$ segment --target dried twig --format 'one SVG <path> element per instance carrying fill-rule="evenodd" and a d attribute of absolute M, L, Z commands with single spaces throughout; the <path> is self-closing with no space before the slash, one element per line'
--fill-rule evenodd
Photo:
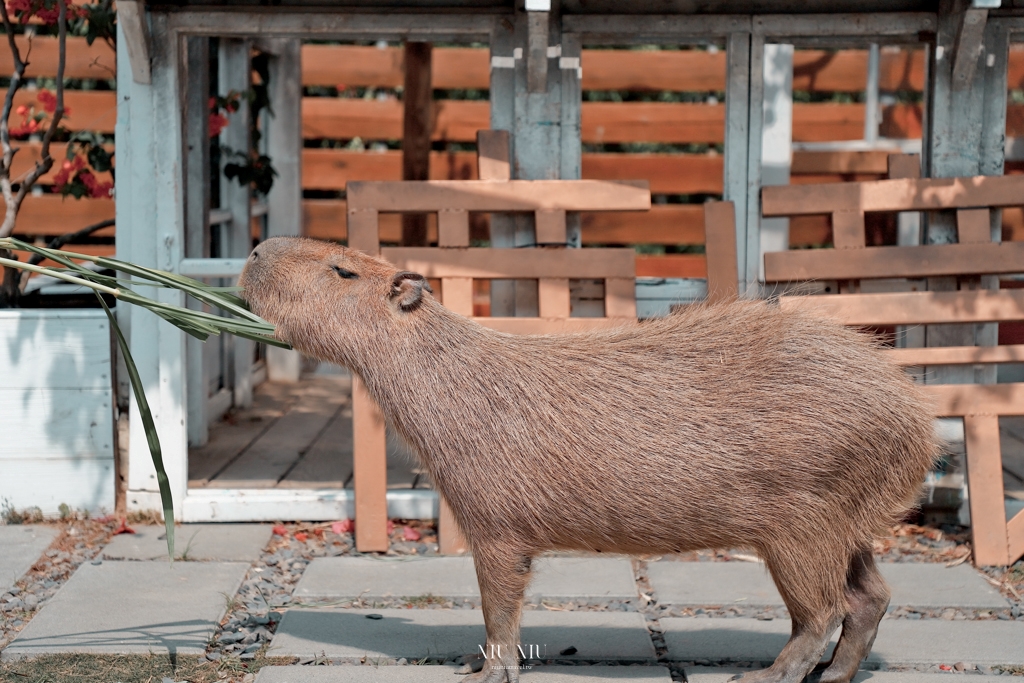
<path fill-rule="evenodd" d="M 58 0 L 58 35 L 59 55 L 56 82 L 56 106 L 42 141 L 40 156 L 33 169 L 21 180 L 17 193 L 14 193 L 10 175 L 15 150 L 10 146 L 8 122 L 15 92 L 20 85 L 27 65 L 21 58 L 5 3 L 0 2 L 0 11 L 14 60 L 15 68 L 0 117 L 0 145 L 3 151 L 3 161 L 0 167 L 0 185 L 6 205 L 4 220 L 0 227 L 0 238 L 11 236 L 13 232 L 18 211 L 25 198 L 38 179 L 52 168 L 54 161 L 50 154 L 50 145 L 64 115 L 64 77 L 66 57 L 67 19 L 67 0 Z"/>
<path fill-rule="evenodd" d="M 51 240 L 47 245 L 47 249 L 59 249 L 69 243 L 88 236 L 97 231 L 104 228 L 110 227 L 115 225 L 115 219 L 108 219 L 81 229 L 77 231 L 59 236 Z M 41 263 L 45 257 L 40 254 L 35 254 L 29 259 L 28 263 L 35 265 Z"/>

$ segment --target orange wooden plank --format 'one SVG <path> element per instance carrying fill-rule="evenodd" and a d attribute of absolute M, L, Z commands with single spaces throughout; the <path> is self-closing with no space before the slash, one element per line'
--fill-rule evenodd
<path fill-rule="evenodd" d="M 896 348 L 887 350 L 887 354 L 895 363 L 904 366 L 954 365 L 992 363 L 1024 362 L 1024 345 L 1002 345 L 982 347 L 975 346 L 963 347 Z"/>
<path fill-rule="evenodd" d="M 857 211 L 837 211 L 832 214 L 832 228 L 833 242 L 836 249 L 844 250 L 864 248 L 866 244 L 864 217 L 863 212 Z"/>
<path fill-rule="evenodd" d="M 965 441 L 969 482 L 973 559 L 976 566 L 1008 565 L 1008 549 L 998 419 L 997 415 L 969 415 L 964 417 Z"/>
<path fill-rule="evenodd" d="M 934 324 L 943 323 L 976 323 L 1024 320 L 1024 289 L 1018 290 L 990 290 L 909 292 L 872 294 L 788 296 L 779 298 L 779 305 L 784 309 L 801 309 L 835 319 L 847 325 L 865 326 Z"/>
<path fill-rule="evenodd" d="M 91 47 L 84 37 L 68 36 L 66 44 L 65 77 L 70 79 L 116 80 L 116 55 L 103 40 L 96 40 Z M 22 58 L 28 63 L 25 73 L 25 78 L 54 78 L 57 72 L 58 60 L 58 39 L 54 36 L 36 36 L 30 39 L 24 35 L 18 35 L 16 39 Z M 13 72 L 13 58 L 5 43 L 5 49 L 0 52 L 0 72 L 8 76 Z"/>
<path fill-rule="evenodd" d="M 910 178 L 916 179 L 921 177 L 921 159 L 919 154 L 908 154 L 896 153 L 887 155 L 887 164 L 886 173 L 889 179 Z"/>
<path fill-rule="evenodd" d="M 935 402 L 935 415 L 942 417 L 960 417 L 968 415 L 998 415 L 1003 416 L 1024 415 L 1024 383 L 1005 383 L 988 385 L 965 384 L 953 385 L 930 384 L 924 386 Z"/>
<path fill-rule="evenodd" d="M 610 318 L 625 318 L 636 319 L 636 284 L 634 278 L 610 278 L 605 278 L 605 317 Z"/>
<path fill-rule="evenodd" d="M 348 246 L 371 255 L 378 255 L 380 250 L 379 227 L 379 213 L 373 209 L 355 209 L 349 206 L 348 211 Z"/>
<path fill-rule="evenodd" d="M 35 165 L 40 159 L 42 143 L 28 141 L 13 144 L 19 151 L 15 154 L 12 166 L 12 178 L 19 179 L 34 169 Z M 67 143 L 51 143 L 50 156 L 54 159 L 54 163 L 50 171 L 40 177 L 38 183 L 43 185 L 52 183 L 54 175 L 61 170 L 62 164 L 67 160 Z M 109 172 L 93 172 L 99 182 L 112 182 L 112 178 Z M 107 145 L 106 149 L 111 152 L 115 151 L 113 145 Z"/>
<path fill-rule="evenodd" d="M 442 247 L 468 247 L 470 243 L 469 213 L 463 209 L 444 209 L 439 212 L 437 217 L 438 225 L 438 244 Z"/>
<path fill-rule="evenodd" d="M 978 243 L 910 246 L 906 247 L 892 246 L 874 247 L 854 250 L 846 249 L 795 250 L 765 253 L 765 279 L 771 282 L 872 278 L 952 276 L 970 274 L 1001 274 L 1024 272 L 1024 242 Z"/>
<path fill-rule="evenodd" d="M 473 314 L 473 279 L 460 277 L 445 277 L 441 279 L 442 283 L 441 296 L 443 305 L 456 313 L 470 318 Z"/>
<path fill-rule="evenodd" d="M 457 208 L 479 212 L 533 212 L 546 209 L 560 209 L 572 211 L 616 211 L 645 210 L 650 207 L 650 195 L 646 181 L 542 180 L 513 180 L 507 182 L 473 181 L 365 182 L 349 183 L 347 193 L 350 213 L 354 207 L 372 207 L 381 212 L 429 212 L 449 208 Z"/>
<path fill-rule="evenodd" d="M 636 255 L 636 277 L 683 278 L 707 278 L 707 266 L 705 256 L 697 254 L 670 254 L 656 256 Z"/>
<path fill-rule="evenodd" d="M 1007 524 L 1008 550 L 1008 563 L 1014 563 L 1024 555 L 1024 510 L 1016 514 Z"/>
<path fill-rule="evenodd" d="M 52 237 L 72 232 L 96 223 L 115 218 L 115 205 L 111 199 L 84 199 L 78 200 L 54 194 L 45 194 L 38 196 L 29 196 L 25 198 L 18 216 L 14 233 L 17 236 L 35 236 Z M 114 228 L 106 228 L 93 235 L 107 237 L 114 235 Z"/>
<path fill-rule="evenodd" d="M 708 301 L 714 303 L 731 300 L 738 297 L 738 270 L 736 244 L 735 208 L 733 202 L 709 202 L 704 205 L 705 210 L 706 252 L 706 265 L 708 285 Z"/>
<path fill-rule="evenodd" d="M 416 247 L 385 247 L 380 250 L 381 255 L 399 269 L 417 272 L 427 277 L 457 277 L 483 279 L 536 279 L 554 276 L 576 279 L 598 279 L 608 277 L 633 278 L 636 272 L 634 251 L 630 249 L 523 249 L 516 250 L 483 248 L 443 249 Z"/>
<path fill-rule="evenodd" d="M 540 318 L 569 318 L 571 306 L 569 283 L 568 278 L 540 278 L 538 282 L 538 303 Z"/>
<path fill-rule="evenodd" d="M 855 173 L 884 175 L 887 170 L 887 162 L 890 152 L 883 150 L 873 150 L 871 151 L 794 151 L 792 156 L 791 173 L 799 175 L 806 174 L 848 174 Z"/>
<path fill-rule="evenodd" d="M 980 209 L 962 209 L 957 211 L 958 243 L 963 244 L 986 244 L 991 243 L 991 225 L 990 210 L 986 208 Z"/>
<path fill-rule="evenodd" d="M 368 393 L 362 379 L 353 375 L 353 400 L 352 404 L 354 457 L 353 471 L 356 517 L 356 547 L 361 552 L 381 552 L 389 550 L 389 541 L 387 530 L 387 480 L 385 426 L 384 417 Z"/>
<path fill-rule="evenodd" d="M 65 90 L 65 107 L 70 109 L 70 114 L 66 114 L 62 119 L 60 125 L 71 131 L 95 131 L 103 133 L 113 133 L 116 120 L 116 93 L 112 91 L 89 91 Z M 39 91 L 29 91 L 21 88 L 14 96 L 14 108 L 24 105 L 33 106 L 41 110 L 37 97 Z M 14 124 L 21 122 L 18 116 L 15 112 L 11 119 Z"/>
<path fill-rule="evenodd" d="M 536 243 L 543 245 L 566 245 L 567 236 L 566 213 L 564 209 L 546 209 L 535 212 L 535 223 Z"/>
<path fill-rule="evenodd" d="M 582 154 L 581 176 L 585 179 L 602 179 L 606 180 L 644 178 L 649 180 L 652 194 L 721 194 L 723 190 L 724 167 L 721 155 L 651 154 Z"/>

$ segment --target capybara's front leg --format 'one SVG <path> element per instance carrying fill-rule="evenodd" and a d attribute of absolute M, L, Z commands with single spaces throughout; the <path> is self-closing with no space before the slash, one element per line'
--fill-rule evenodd
<path fill-rule="evenodd" d="M 506 547 L 492 547 L 480 548 L 474 543 L 474 559 L 480 591 L 487 638 L 484 650 L 485 661 L 483 670 L 462 680 L 475 683 L 518 683 L 518 653 L 520 622 L 523 595 L 531 576 L 531 558 L 522 552 Z"/>

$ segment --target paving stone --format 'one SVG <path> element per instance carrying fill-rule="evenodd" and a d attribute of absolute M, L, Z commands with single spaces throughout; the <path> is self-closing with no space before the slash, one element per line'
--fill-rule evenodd
<path fill-rule="evenodd" d="M 43 552 L 59 534 L 58 530 L 52 527 L 33 525 L 12 525 L 10 526 L 0 526 L 0 593 L 7 591 L 25 574 L 40 557 Z"/>
<path fill-rule="evenodd" d="M 226 608 L 226 597 L 236 593 L 249 565 L 245 563 L 137 562 L 104 562 L 99 565 L 83 564 L 68 581 L 0 655 L 4 661 L 59 652 L 106 653 L 155 653 L 202 654 Z"/>
<path fill-rule="evenodd" d="M 931 673 L 912 671 L 859 671 L 851 683 L 949 683 L 950 673 Z M 733 676 L 750 670 L 730 667 L 685 667 L 685 674 L 688 683 L 728 683 Z"/>
<path fill-rule="evenodd" d="M 479 591 L 472 557 L 383 558 L 357 557 L 314 558 L 298 583 L 295 594 L 298 599 L 344 600 L 360 597 L 371 599 L 431 595 L 457 599 L 479 599 Z M 634 599 L 638 597 L 630 560 L 618 558 L 577 557 L 544 557 L 536 562 L 534 578 L 525 597 L 531 601 L 549 600 L 553 601 L 582 600 L 593 602 Z"/>
<path fill-rule="evenodd" d="M 966 662 L 991 666 L 1024 664 L 1024 623 L 1011 621 L 961 621 L 884 619 L 867 662 L 884 666 Z M 704 660 L 770 662 L 777 656 L 789 638 L 791 628 L 789 620 L 780 619 L 768 621 L 746 618 L 718 619 L 696 618 L 669 618 L 660 620 L 670 659 L 683 661 Z M 825 660 L 831 656 L 831 645 L 823 656 Z M 832 639 L 833 645 L 838 636 L 838 630 Z"/>
<path fill-rule="evenodd" d="M 298 666 L 272 666 L 262 668 L 254 683 L 456 683 L 463 678 L 454 674 L 454 668 L 447 666 L 344 666 L 322 667 Z M 669 683 L 671 679 L 668 669 L 658 666 L 538 666 L 520 673 L 521 681 L 535 683 L 594 683 L 619 680 L 644 681 L 651 683 Z"/>
<path fill-rule="evenodd" d="M 257 559 L 270 540 L 272 529 L 271 525 L 253 524 L 189 524 L 175 527 L 175 554 L 177 559 L 220 561 L 224 562 L 239 561 L 251 562 Z M 163 525 L 139 525 L 134 527 L 136 534 L 118 534 L 103 550 L 104 558 L 112 560 L 162 560 L 168 557 Z"/>
<path fill-rule="evenodd" d="M 270 655 L 299 657 L 318 655 L 334 658 L 410 658 L 456 656 L 478 652 L 485 641 L 482 612 L 478 610 L 424 610 L 390 609 L 372 610 L 326 609 L 321 610 L 293 609 L 286 613 L 271 644 Z M 521 634 L 522 647 L 537 646 L 540 656 L 585 660 L 602 659 L 636 661 L 654 661 L 655 655 L 643 616 L 638 613 L 545 611 L 524 611 Z M 383 619 L 369 619 L 366 614 L 380 614 Z M 577 648 L 573 655 L 560 655 L 570 648 Z"/>
<path fill-rule="evenodd" d="M 783 602 L 764 566 L 759 563 L 733 562 L 724 563 L 660 561 L 648 563 L 648 576 L 659 603 L 682 606 L 691 605 L 731 605 L 782 606 Z M 884 563 L 879 566 L 892 591 L 891 607 L 903 606 L 922 607 L 950 607 L 968 609 L 1008 608 L 1009 604 L 976 570 L 966 564 L 950 568 L 940 563 Z"/>

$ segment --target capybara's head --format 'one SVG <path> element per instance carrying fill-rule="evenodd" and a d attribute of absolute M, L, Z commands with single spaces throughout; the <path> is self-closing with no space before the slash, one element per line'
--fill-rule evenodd
<path fill-rule="evenodd" d="M 253 312 L 276 326 L 276 335 L 307 355 L 351 365 L 353 349 L 398 333 L 431 297 L 431 289 L 423 275 L 398 270 L 385 261 L 333 243 L 309 239 L 277 237 L 266 240 L 253 250 L 239 278 L 242 294 Z"/>

